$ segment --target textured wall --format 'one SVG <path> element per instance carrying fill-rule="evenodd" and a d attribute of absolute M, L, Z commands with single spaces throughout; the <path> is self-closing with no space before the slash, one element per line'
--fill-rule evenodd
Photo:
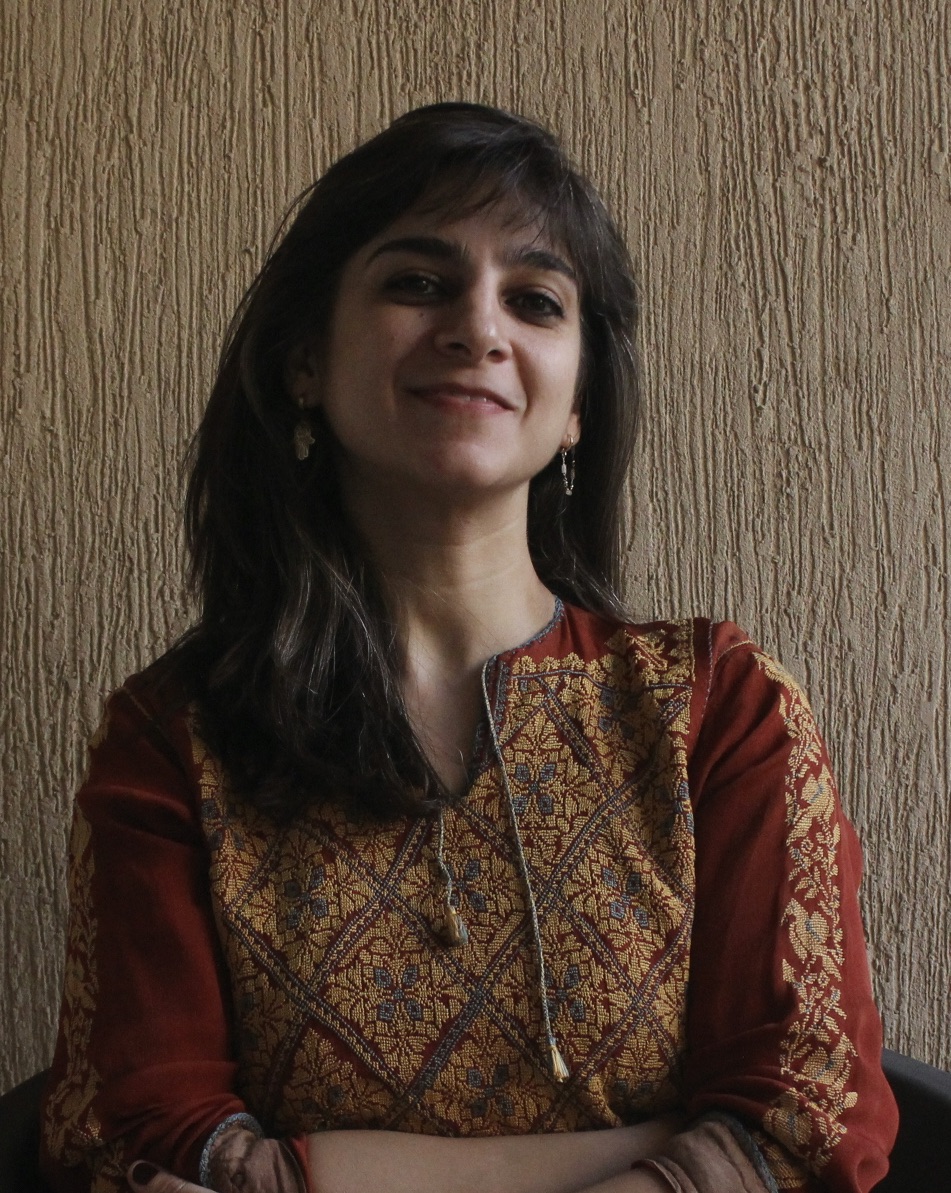
<path fill-rule="evenodd" d="M 103 693 L 165 645 L 189 617 L 181 586 L 178 462 L 205 395 L 223 327 L 288 201 L 330 159 L 407 107 L 439 98 L 478 98 L 535 114 L 556 127 L 614 205 L 634 252 L 642 288 L 646 407 L 630 553 L 633 602 L 644 613 L 708 612 L 737 619 L 806 681 L 831 744 L 846 803 L 867 844 L 865 904 L 888 1043 L 951 1068 L 949 593 L 949 362 L 951 358 L 951 18 L 946 0 L 443 0 L 287 0 L 43 0 L 0 3 L 0 161 L 2 168 L 0 378 L 3 703 L 0 795 L 1 1089 L 48 1061 L 58 998 L 67 810 Z"/>

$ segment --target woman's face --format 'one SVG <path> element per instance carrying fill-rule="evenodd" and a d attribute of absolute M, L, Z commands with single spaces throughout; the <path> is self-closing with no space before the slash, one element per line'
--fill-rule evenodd
<path fill-rule="evenodd" d="M 444 212 L 408 211 L 355 254 L 344 268 L 324 353 L 310 357 L 290 378 L 293 397 L 319 407 L 338 441 L 343 488 L 375 486 L 401 493 L 408 484 L 463 498 L 524 488 L 561 448 L 580 436 L 576 397 L 581 353 L 580 300 L 573 270 L 562 251 L 504 202 L 458 220 Z"/>

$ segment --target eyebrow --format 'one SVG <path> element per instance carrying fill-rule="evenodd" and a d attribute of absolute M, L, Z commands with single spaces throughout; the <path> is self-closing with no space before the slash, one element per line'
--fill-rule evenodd
<path fill-rule="evenodd" d="M 368 260 L 368 264 L 383 254 L 405 252 L 459 264 L 466 264 L 471 257 L 463 245 L 434 236 L 406 236 L 385 242 L 374 251 Z M 527 265 L 543 270 L 561 274 L 577 284 L 577 275 L 567 261 L 557 254 L 549 250 L 528 245 L 504 251 L 502 261 L 505 266 Z"/>

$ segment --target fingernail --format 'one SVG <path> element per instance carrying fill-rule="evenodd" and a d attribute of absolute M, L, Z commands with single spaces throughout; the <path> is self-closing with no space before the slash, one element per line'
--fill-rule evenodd
<path fill-rule="evenodd" d="M 140 1161 L 133 1165 L 130 1175 L 135 1184 L 146 1185 L 159 1173 L 159 1168 L 150 1162 Z"/>

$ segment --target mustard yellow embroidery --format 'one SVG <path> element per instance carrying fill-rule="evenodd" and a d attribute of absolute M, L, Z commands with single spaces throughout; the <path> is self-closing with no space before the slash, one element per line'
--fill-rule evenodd
<path fill-rule="evenodd" d="M 517 658 L 501 675 L 498 733 L 515 802 L 544 941 L 550 1014 L 573 1077 L 564 1087 L 552 1082 L 544 1060 L 537 961 L 526 926 L 527 905 L 514 857 L 511 827 L 497 766 L 489 759 L 464 802 L 445 815 L 445 855 L 470 938 L 466 950 L 448 950 L 435 938 L 440 882 L 434 868 L 433 824 L 424 820 L 383 827 L 353 825 L 334 805 L 317 806 L 280 832 L 228 789 L 218 764 L 193 733 L 203 824 L 211 855 L 211 886 L 235 1006 L 240 1091 L 252 1110 L 277 1131 L 317 1130 L 331 1126 L 376 1127 L 431 1133 L 497 1134 L 613 1125 L 675 1104 L 685 1031 L 684 1014 L 693 905 L 693 848 L 684 741 L 692 670 L 692 628 L 686 624 L 661 635 L 616 635 L 598 660 Z"/>
<path fill-rule="evenodd" d="M 46 1144 L 52 1154 L 61 1156 L 66 1164 L 83 1163 L 87 1148 L 101 1143 L 101 1127 L 91 1105 L 101 1084 L 98 1075 L 87 1061 L 98 988 L 94 956 L 96 929 L 91 897 L 94 864 L 89 824 L 77 806 L 74 813 L 70 847 L 72 861 L 69 892 L 71 907 L 64 981 L 64 1023 L 67 1034 L 67 1066 L 65 1078 L 52 1093 L 44 1126 Z"/>
<path fill-rule="evenodd" d="M 42 1127 L 46 1149 L 66 1166 L 88 1165 L 91 1175 L 90 1193 L 127 1193 L 126 1166 L 120 1142 L 104 1143 L 102 1127 L 93 1105 L 103 1083 L 97 1070 L 89 1063 L 91 1034 L 98 997 L 98 979 L 95 954 L 97 929 L 92 897 L 95 865 L 90 824 L 77 805 L 74 809 L 70 843 L 69 918 L 67 937 L 62 1020 L 67 1058 L 64 1078 L 50 1094 Z M 109 705 L 89 743 L 89 760 L 106 739 L 111 724 Z M 83 785 L 90 774 L 88 762 Z"/>
<path fill-rule="evenodd" d="M 70 846 L 72 859 L 70 883 L 71 912 L 64 980 L 64 1007 L 63 1022 L 66 1033 L 67 1064 L 64 1079 L 51 1093 L 43 1126 L 46 1148 L 66 1166 L 90 1164 L 92 1175 L 91 1193 L 124 1193 L 127 1188 L 120 1145 L 103 1143 L 102 1130 L 93 1103 L 101 1087 L 101 1079 L 95 1068 L 88 1062 L 93 1021 L 98 993 L 95 959 L 96 925 L 91 896 L 94 867 L 90 825 L 77 806 L 75 810 Z M 93 749 L 105 737 L 105 721 L 93 739 Z"/>
<path fill-rule="evenodd" d="M 782 918 L 789 942 L 789 953 L 783 963 L 783 976 L 795 993 L 798 1013 L 781 1045 L 780 1064 L 790 1087 L 773 1104 L 764 1117 L 763 1127 L 817 1172 L 825 1166 L 846 1131 L 841 1122 L 842 1112 L 855 1104 L 856 1094 L 847 1090 L 856 1050 L 844 1032 L 845 1014 L 838 999 L 844 961 L 842 929 L 838 911 L 838 867 L 836 861 L 840 839 L 833 780 L 825 760 L 808 701 L 794 680 L 772 658 L 756 653 L 756 661 L 779 688 L 781 714 L 792 743 L 785 788 L 788 832 L 791 897 Z M 766 1138 L 760 1140 L 782 1189 L 801 1184 L 805 1172 L 788 1157 L 783 1158 Z"/>

